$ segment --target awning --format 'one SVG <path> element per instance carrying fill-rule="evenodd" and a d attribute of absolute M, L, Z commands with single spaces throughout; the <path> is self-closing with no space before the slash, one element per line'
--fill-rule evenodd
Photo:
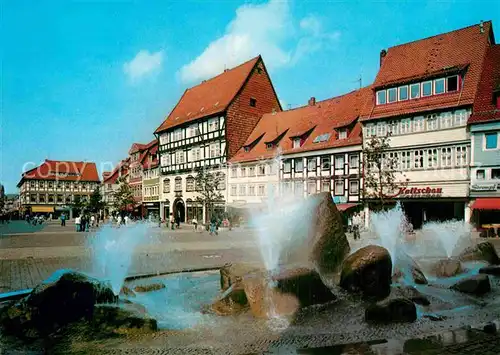
<path fill-rule="evenodd" d="M 50 206 L 33 206 L 31 209 L 32 212 L 37 213 L 50 213 L 54 212 L 54 207 Z"/>
<path fill-rule="evenodd" d="M 485 210 L 500 210 L 500 198 L 477 198 L 474 202 L 471 207 L 472 209 Z"/>
<path fill-rule="evenodd" d="M 337 209 L 340 211 L 344 211 L 351 208 L 356 206 L 360 204 L 356 203 L 345 203 L 343 204 L 336 204 Z"/>

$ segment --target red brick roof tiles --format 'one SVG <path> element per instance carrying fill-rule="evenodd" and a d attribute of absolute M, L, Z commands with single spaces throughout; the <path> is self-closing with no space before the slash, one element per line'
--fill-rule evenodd
<path fill-rule="evenodd" d="M 126 175 L 128 172 L 128 168 L 130 160 L 130 158 L 123 159 L 125 160 L 120 161 L 118 165 L 114 168 L 110 175 L 109 175 L 103 180 L 103 184 L 113 184 L 117 181 L 119 177 Z"/>
<path fill-rule="evenodd" d="M 473 113 L 470 117 L 468 122 L 469 124 L 489 121 L 500 120 L 500 110 L 494 103 L 493 93 L 500 89 L 500 44 L 490 46 L 485 60 L 481 79 L 476 97 L 474 101 Z"/>
<path fill-rule="evenodd" d="M 214 115 L 218 113 L 224 112 L 240 90 L 250 74 L 255 65 L 259 61 L 260 55 L 234 68 L 225 71 L 219 75 L 204 81 L 198 85 L 188 89 L 184 93 L 177 104 L 162 124 L 156 129 L 155 133 L 159 133 L 179 125 L 204 117 Z"/>
<path fill-rule="evenodd" d="M 95 163 L 91 162 L 65 161 L 55 161 L 46 159 L 42 164 L 24 173 L 23 174 L 18 186 L 20 186 L 24 180 L 47 180 L 70 181 L 77 181 L 100 182 L 99 177 Z"/>
<path fill-rule="evenodd" d="M 380 69 L 373 85 L 373 91 L 370 104 L 361 114 L 361 120 L 367 120 L 414 113 L 454 106 L 469 105 L 473 103 L 480 78 L 483 60 L 488 46 L 488 42 L 492 32 L 491 22 L 483 22 L 483 32 L 477 24 L 472 26 L 446 33 L 389 48 L 384 58 Z M 461 92 L 438 95 L 414 100 L 380 105 L 375 105 L 375 91 L 379 88 L 406 82 L 410 80 L 422 80 L 432 75 L 449 70 L 465 69 L 465 78 Z"/>
<path fill-rule="evenodd" d="M 361 125 L 356 121 L 371 92 L 371 87 L 366 87 L 347 94 L 322 101 L 315 104 L 272 114 L 264 114 L 244 146 L 256 145 L 246 152 L 244 147 L 229 161 L 233 163 L 252 161 L 276 157 L 279 148 L 281 154 L 286 154 L 362 144 Z M 350 127 L 351 131 L 346 139 L 337 139 L 335 128 Z M 301 136 L 311 131 L 299 148 L 293 148 L 292 137 Z M 285 135 L 273 149 L 268 149 L 265 142 L 271 142 L 285 131 Z M 318 143 L 312 143 L 317 136 L 330 132 L 330 136 L 326 141 Z"/>

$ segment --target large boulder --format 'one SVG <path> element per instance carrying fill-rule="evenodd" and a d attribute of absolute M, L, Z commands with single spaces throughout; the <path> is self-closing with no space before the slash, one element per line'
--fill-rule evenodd
<path fill-rule="evenodd" d="M 284 270 L 277 274 L 271 275 L 264 271 L 253 272 L 247 275 L 243 278 L 243 283 L 246 296 L 253 315 L 260 318 L 269 318 L 275 316 L 289 316 L 295 314 L 299 308 L 306 307 L 312 305 L 326 303 L 335 300 L 335 297 L 327 286 L 324 285 L 319 275 L 315 270 L 304 268 L 292 268 Z"/>
<path fill-rule="evenodd" d="M 385 248 L 374 245 L 369 245 L 358 250 L 354 253 L 348 256 L 343 262 L 339 285 L 346 290 L 350 292 L 360 293 L 366 298 L 381 299 L 387 297 L 390 291 L 392 268 L 392 261 L 389 253 Z"/>
<path fill-rule="evenodd" d="M 463 279 L 459 281 L 450 288 L 452 289 L 461 292 L 480 296 L 491 291 L 491 287 L 490 282 L 488 276 L 483 274 L 475 275 Z"/>
<path fill-rule="evenodd" d="M 322 275 L 337 272 L 339 269 L 344 259 L 349 253 L 350 249 L 348 241 L 346 237 L 340 212 L 338 211 L 330 193 L 324 192 L 311 197 L 315 204 L 312 216 L 309 244 L 311 248 L 309 257 L 318 272 Z"/>
<path fill-rule="evenodd" d="M 462 266 L 459 260 L 453 259 L 444 259 L 439 261 L 434 265 L 433 270 L 436 276 L 441 277 L 452 277 L 457 275 L 461 273 L 463 270 Z"/>
<path fill-rule="evenodd" d="M 96 304 L 115 303 L 119 300 L 109 286 L 102 283 L 81 273 L 70 271 L 66 271 L 57 273 L 34 289 L 30 294 L 20 301 L 1 311 L 0 320 L 4 330 L 20 336 L 37 333 L 43 337 L 73 322 L 92 318 Z"/>
<path fill-rule="evenodd" d="M 479 243 L 464 250 L 459 257 L 461 261 L 465 262 L 468 261 L 485 261 L 492 265 L 500 265 L 500 259 L 496 252 L 494 247 L 489 241 L 485 241 Z"/>
<path fill-rule="evenodd" d="M 396 283 L 415 284 L 429 284 L 424 274 L 419 266 L 415 260 L 405 253 L 400 251 L 394 265 L 394 272 L 392 277 L 392 281 Z"/>
<path fill-rule="evenodd" d="M 398 297 L 394 298 L 390 297 L 388 298 L 368 306 L 365 310 L 365 321 L 373 323 L 382 323 L 405 322 L 414 322 L 417 318 L 416 306 L 412 301 L 406 298 Z"/>

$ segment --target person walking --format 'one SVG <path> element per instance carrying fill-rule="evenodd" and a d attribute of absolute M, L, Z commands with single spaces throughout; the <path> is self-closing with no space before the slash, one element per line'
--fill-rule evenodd
<path fill-rule="evenodd" d="M 214 235 L 216 232 L 216 224 L 217 220 L 215 216 L 212 216 L 210 222 L 210 230 L 209 234 L 212 235 Z"/>
<path fill-rule="evenodd" d="M 95 226 L 95 215 L 92 215 L 90 219 L 90 225 L 93 229 Z"/>
<path fill-rule="evenodd" d="M 170 217 L 171 229 L 174 230 L 175 228 L 175 219 L 172 213 Z"/>
<path fill-rule="evenodd" d="M 194 230 L 197 231 L 198 229 L 198 222 L 195 216 L 192 221 L 192 223 L 194 226 Z"/>
<path fill-rule="evenodd" d="M 75 218 L 75 221 L 76 231 L 79 232 L 81 231 L 80 227 L 81 223 L 81 216 L 80 218 L 79 216 Z"/>
<path fill-rule="evenodd" d="M 65 213 L 62 213 L 60 218 L 61 220 L 61 225 L 63 228 L 66 224 L 66 218 Z"/>

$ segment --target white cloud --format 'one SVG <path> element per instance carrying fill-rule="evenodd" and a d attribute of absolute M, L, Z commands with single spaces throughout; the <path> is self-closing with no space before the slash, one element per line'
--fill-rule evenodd
<path fill-rule="evenodd" d="M 257 5 L 253 4 L 248 4 L 241 6 L 237 9 L 235 18 L 228 24 L 224 35 L 211 42 L 199 56 L 189 63 L 183 66 L 180 71 L 180 77 L 183 82 L 199 81 L 219 74 L 226 68 L 231 68 L 257 55 L 262 53 L 267 66 L 272 69 L 295 64 L 299 60 L 306 54 L 319 50 L 325 41 L 338 40 L 337 36 L 324 32 L 320 19 L 312 15 L 307 16 L 299 22 L 294 19 L 287 0 L 271 0 L 266 3 Z"/>
<path fill-rule="evenodd" d="M 163 51 L 152 53 L 146 50 L 140 50 L 132 60 L 123 64 L 123 71 L 132 82 L 136 82 L 149 75 L 157 73 L 161 68 L 163 60 Z"/>

